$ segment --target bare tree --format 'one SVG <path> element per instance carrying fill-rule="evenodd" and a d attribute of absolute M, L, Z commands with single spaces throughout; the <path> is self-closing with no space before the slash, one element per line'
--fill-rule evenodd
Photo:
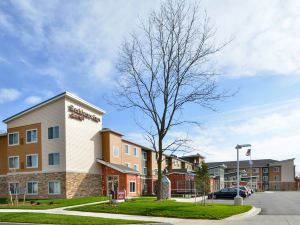
<path fill-rule="evenodd" d="M 156 157 L 158 165 L 158 191 L 157 198 L 161 199 L 162 162 L 164 152 L 169 150 L 173 152 L 187 147 L 188 138 L 181 138 L 166 142 L 168 132 L 174 128 L 187 123 L 197 123 L 197 121 L 185 120 L 182 115 L 183 109 L 191 103 L 212 109 L 214 102 L 224 98 L 226 94 L 217 89 L 216 74 L 213 68 L 208 62 L 210 57 L 222 49 L 224 45 L 217 46 L 214 42 L 215 30 L 205 12 L 201 13 L 197 4 L 189 4 L 183 0 L 168 0 L 161 4 L 160 10 L 152 12 L 147 20 L 140 22 L 139 32 L 130 36 L 123 44 L 118 65 L 118 69 L 121 75 L 114 97 L 113 103 L 124 109 L 132 108 L 144 117 L 142 123 L 138 123 L 146 133 L 146 138 L 151 144 L 156 153 Z"/>

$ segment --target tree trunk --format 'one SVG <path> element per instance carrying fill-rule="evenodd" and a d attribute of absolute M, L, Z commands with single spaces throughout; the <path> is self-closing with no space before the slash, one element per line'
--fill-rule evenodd
<path fill-rule="evenodd" d="M 157 159 L 158 167 L 158 175 L 157 188 L 158 186 L 157 191 L 157 200 L 161 200 L 162 198 L 162 151 L 163 153 L 162 148 L 162 139 L 163 138 L 159 137 L 159 142 L 158 149 L 159 147 L 158 154 L 158 161 Z"/>

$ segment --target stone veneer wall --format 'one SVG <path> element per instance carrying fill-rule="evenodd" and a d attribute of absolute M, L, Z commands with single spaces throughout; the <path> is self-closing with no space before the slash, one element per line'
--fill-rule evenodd
<path fill-rule="evenodd" d="M 2 177 L 1 175 L 0 180 L 0 198 L 6 197 L 6 193 L 5 195 L 7 188 L 7 186 L 6 177 Z"/>
<path fill-rule="evenodd" d="M 27 182 L 32 181 L 38 181 L 38 195 L 27 195 L 26 198 L 29 199 L 36 199 L 59 198 L 67 198 L 89 196 L 101 195 L 101 175 L 78 173 L 72 173 L 58 172 L 56 173 L 37 173 L 9 175 L 5 177 L 0 177 L 0 197 L 8 197 L 8 183 L 13 182 L 18 182 L 20 189 L 26 188 Z M 57 195 L 48 195 L 48 181 L 60 181 L 61 185 L 61 194 Z"/>
<path fill-rule="evenodd" d="M 66 191 L 67 189 L 66 197 L 69 198 L 75 197 L 92 196 L 97 196 L 101 195 L 102 191 L 101 190 L 101 175 L 97 174 L 76 173 L 67 172 L 66 177 Z"/>

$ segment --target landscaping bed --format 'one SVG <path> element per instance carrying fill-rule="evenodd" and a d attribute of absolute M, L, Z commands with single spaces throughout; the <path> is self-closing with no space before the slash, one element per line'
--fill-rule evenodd
<path fill-rule="evenodd" d="M 27 223 L 50 224 L 65 224 L 72 225 L 87 224 L 91 225 L 118 224 L 141 224 L 146 222 L 144 221 L 130 220 L 112 219 L 92 217 L 79 216 L 59 215 L 54 214 L 36 213 L 0 213 L 0 222 L 8 222 Z"/>
<path fill-rule="evenodd" d="M 104 196 L 94 196 L 90 197 L 75 198 L 69 199 L 52 199 L 32 200 L 26 200 L 24 204 L 22 199 L 19 200 L 18 207 L 16 204 L 12 205 L 8 203 L 8 199 L 1 198 L 0 201 L 0 209 L 48 209 L 62 207 L 77 205 L 95 202 L 108 200 L 108 197 Z"/>
<path fill-rule="evenodd" d="M 176 202 L 173 200 L 168 200 L 158 201 L 154 198 L 136 198 L 134 199 L 130 199 L 123 203 L 119 203 L 115 205 L 112 205 L 108 203 L 103 204 L 99 204 L 86 206 L 73 208 L 68 210 L 91 212 L 98 212 L 120 214 L 141 215 L 148 216 L 171 217 L 177 218 L 200 219 L 223 219 L 229 217 L 233 215 L 240 214 L 248 211 L 253 207 L 246 205 L 242 206 L 238 206 L 219 204 L 208 204 L 205 206 L 199 203 L 196 207 L 195 203 L 188 203 Z"/>

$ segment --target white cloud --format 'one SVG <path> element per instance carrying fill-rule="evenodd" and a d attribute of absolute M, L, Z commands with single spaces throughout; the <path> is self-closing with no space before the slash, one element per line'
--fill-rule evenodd
<path fill-rule="evenodd" d="M 42 98 L 41 100 L 41 97 L 37 96 L 30 96 L 25 99 L 26 103 L 31 104 L 33 105 L 38 103 L 41 102 Z"/>
<path fill-rule="evenodd" d="M 16 89 L 10 88 L 1 88 L 0 91 L 0 103 L 4 103 L 13 101 L 19 98 L 21 94 L 21 92 Z"/>

